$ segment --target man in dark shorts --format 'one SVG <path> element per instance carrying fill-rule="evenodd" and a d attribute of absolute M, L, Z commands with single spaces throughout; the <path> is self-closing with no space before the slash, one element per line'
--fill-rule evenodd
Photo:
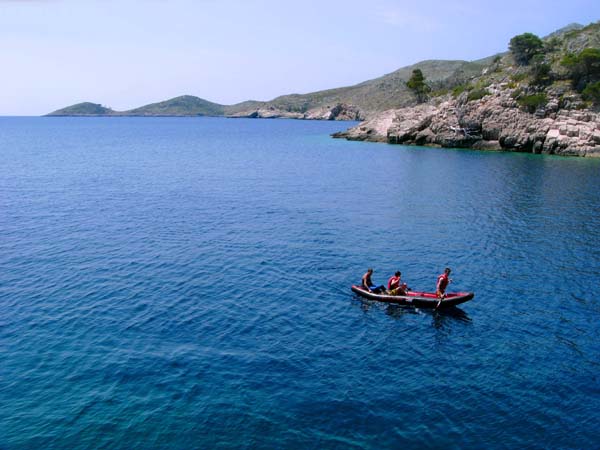
<path fill-rule="evenodd" d="M 381 293 L 385 290 L 384 286 L 380 286 L 378 287 L 373 284 L 371 278 L 372 272 L 373 274 L 373 269 L 369 268 L 367 272 L 363 275 L 361 284 L 364 289 L 368 290 L 368 292 L 372 292 L 377 294 Z"/>

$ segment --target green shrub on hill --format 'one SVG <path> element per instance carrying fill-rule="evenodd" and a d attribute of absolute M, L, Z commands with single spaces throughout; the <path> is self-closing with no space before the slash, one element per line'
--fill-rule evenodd
<path fill-rule="evenodd" d="M 579 58 L 581 62 L 584 66 L 588 73 L 600 75 L 600 48 L 586 48 L 579 53 Z"/>
<path fill-rule="evenodd" d="M 511 75 L 511 80 L 518 83 L 519 82 L 524 80 L 527 78 L 528 74 L 524 72 L 519 72 L 521 73 L 515 73 Z"/>
<path fill-rule="evenodd" d="M 562 42 L 560 38 L 556 36 L 554 36 L 545 42 L 544 46 L 544 50 L 547 52 L 552 52 L 557 51 L 562 44 Z"/>
<path fill-rule="evenodd" d="M 471 101 L 478 100 L 488 95 L 490 95 L 490 93 L 487 89 L 483 88 L 484 89 L 475 89 L 470 92 L 469 93 L 467 97 L 467 101 Z"/>
<path fill-rule="evenodd" d="M 469 90 L 469 86 L 465 84 L 464 84 L 456 86 L 452 91 L 452 94 L 455 98 L 467 90 Z"/>
<path fill-rule="evenodd" d="M 539 107 L 547 105 L 547 97 L 545 93 L 538 93 L 536 94 L 521 96 L 516 98 L 517 102 L 520 106 L 525 108 L 527 111 L 532 113 L 536 111 Z"/>
<path fill-rule="evenodd" d="M 543 55 L 539 54 L 534 56 L 531 60 L 530 69 L 530 74 L 532 78 L 531 83 L 536 86 L 544 86 L 550 84 L 552 81 L 551 66 L 544 61 Z"/>
<path fill-rule="evenodd" d="M 561 60 L 561 65 L 567 68 L 574 87 L 581 92 L 590 82 L 594 82 L 600 80 L 600 49 L 596 48 L 586 48 L 577 54 L 569 53 Z"/>
<path fill-rule="evenodd" d="M 600 81 L 593 83 L 588 83 L 582 92 L 582 98 L 585 100 L 590 101 L 596 104 L 600 104 Z"/>
<path fill-rule="evenodd" d="M 525 33 L 513 37 L 510 41 L 509 48 L 517 64 L 522 65 L 528 65 L 532 57 L 537 54 L 542 52 L 544 47 L 543 42 L 539 37 L 531 33 Z"/>
<path fill-rule="evenodd" d="M 425 82 L 425 77 L 420 69 L 414 69 L 410 78 L 407 82 L 406 85 L 416 96 L 418 102 L 421 103 L 425 101 L 428 93 L 432 90 Z"/>

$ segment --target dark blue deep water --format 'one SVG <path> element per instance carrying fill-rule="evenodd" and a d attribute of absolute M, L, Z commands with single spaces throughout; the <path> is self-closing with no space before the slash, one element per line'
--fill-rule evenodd
<path fill-rule="evenodd" d="M 349 124 L 326 122 L 189 118 L 0 118 L 0 448 L 279 448 L 283 449 L 480 448 L 599 448 L 600 439 L 600 161 L 516 154 L 418 148 L 333 140 L 328 136 Z M 383 282 L 398 268 L 413 289 L 433 290 L 436 277 L 447 264 L 453 268 L 451 290 L 473 290 L 476 298 L 453 311 L 439 313 L 361 301 L 348 289 L 370 265 L 375 268 L 374 281 Z"/>

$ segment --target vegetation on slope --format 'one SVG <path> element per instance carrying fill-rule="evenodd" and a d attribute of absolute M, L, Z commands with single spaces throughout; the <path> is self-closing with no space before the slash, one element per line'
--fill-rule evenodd
<path fill-rule="evenodd" d="M 111 115 L 115 113 L 112 109 L 105 107 L 100 104 L 93 103 L 89 102 L 83 102 L 55 111 L 48 115 L 55 116 L 90 116 L 107 115 Z"/>
<path fill-rule="evenodd" d="M 222 116 L 224 113 L 224 106 L 214 103 L 208 101 L 194 96 L 185 95 L 164 101 L 147 105 L 131 110 L 125 112 L 122 114 L 141 116 Z"/>
<path fill-rule="evenodd" d="M 511 39 L 509 44 L 509 48 L 516 62 L 521 65 L 527 65 L 534 55 L 540 53 L 543 48 L 543 41 L 537 36 L 531 33 L 525 33 L 516 36 Z"/>
<path fill-rule="evenodd" d="M 425 77 L 420 69 L 414 69 L 410 78 L 407 82 L 406 85 L 415 95 L 418 103 L 423 103 L 427 98 L 427 94 L 432 90 L 429 86 L 425 81 Z"/>
<path fill-rule="evenodd" d="M 465 83 L 454 86 L 451 92 L 454 98 L 462 98 L 466 102 L 479 100 L 490 94 L 488 88 L 491 84 L 512 90 L 512 96 L 521 108 L 532 113 L 539 111 L 543 117 L 543 110 L 551 100 L 560 99 L 554 107 L 575 109 L 592 108 L 600 104 L 600 23 L 593 23 L 587 26 L 573 24 L 542 39 L 531 33 L 526 33 L 513 37 L 510 42 L 510 52 L 495 56 L 482 73 Z M 437 95 L 442 96 L 450 92 L 438 91 Z"/>
<path fill-rule="evenodd" d="M 296 94 L 281 96 L 269 102 L 262 103 L 260 107 L 273 107 L 284 111 L 297 112 L 305 112 L 313 108 L 342 103 L 354 105 L 366 112 L 376 112 L 413 105 L 418 101 L 406 84 L 409 80 L 414 70 L 419 69 L 426 76 L 429 86 L 433 89 L 440 89 L 462 83 L 474 76 L 480 74 L 482 69 L 488 64 L 487 60 L 476 61 L 472 62 L 462 61 L 429 60 L 405 67 L 384 76 L 352 86 L 327 90 L 306 94 Z M 235 105 L 227 110 L 234 112 L 245 111 Z"/>

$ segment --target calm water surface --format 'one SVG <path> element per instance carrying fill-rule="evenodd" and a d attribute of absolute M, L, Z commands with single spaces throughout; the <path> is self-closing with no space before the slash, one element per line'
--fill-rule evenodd
<path fill-rule="evenodd" d="M 600 444 L 600 161 L 528 155 L 433 149 L 347 142 L 327 137 L 348 123 L 196 118 L 0 118 L 0 448 L 421 448 L 598 448 Z M 453 267 L 453 290 L 475 290 L 476 299 L 451 312 L 439 313 L 361 301 L 348 290 L 369 266 L 375 267 L 374 280 L 382 283 L 397 269 L 415 289 L 431 290 L 445 265 Z"/>

